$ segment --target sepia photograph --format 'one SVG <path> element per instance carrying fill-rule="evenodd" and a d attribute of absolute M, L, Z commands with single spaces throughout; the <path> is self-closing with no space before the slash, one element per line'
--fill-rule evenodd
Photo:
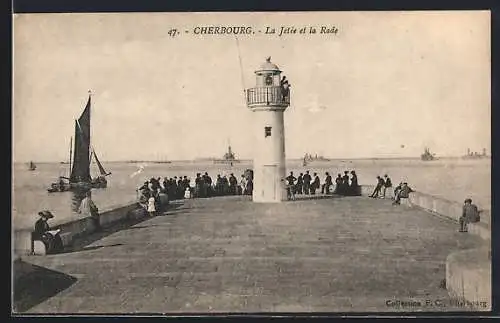
<path fill-rule="evenodd" d="M 485 313 L 492 310 L 491 241 L 491 11 L 421 11 L 36 13 L 12 14 L 12 94 L 11 279 L 12 315 L 81 314 L 128 315 L 327 313 Z"/>

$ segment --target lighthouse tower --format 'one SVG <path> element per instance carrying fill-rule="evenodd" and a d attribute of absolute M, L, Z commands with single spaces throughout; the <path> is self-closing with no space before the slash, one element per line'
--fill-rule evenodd
<path fill-rule="evenodd" d="M 272 62 L 269 56 L 256 72 L 256 86 L 246 90 L 246 98 L 248 107 L 253 111 L 254 123 L 254 136 L 252 144 L 254 148 L 254 155 L 253 166 L 254 170 L 253 197 L 253 202 L 280 202 L 287 199 L 286 188 L 284 180 L 286 175 L 285 152 L 284 112 L 290 104 L 290 96 L 287 81 L 284 86 L 281 81 L 281 70 Z"/>

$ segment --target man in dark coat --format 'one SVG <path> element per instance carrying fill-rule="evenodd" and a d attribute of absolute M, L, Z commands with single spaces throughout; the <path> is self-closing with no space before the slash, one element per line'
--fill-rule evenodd
<path fill-rule="evenodd" d="M 330 187 L 332 184 L 332 179 L 331 175 L 327 172 L 324 174 L 326 175 L 325 180 L 325 182 L 322 187 L 322 191 L 321 192 L 326 194 L 330 194 Z"/>
<path fill-rule="evenodd" d="M 308 170 L 303 176 L 303 188 L 304 194 L 309 195 L 310 191 L 311 181 L 311 177 Z"/>
<path fill-rule="evenodd" d="M 296 188 L 295 190 L 297 194 L 302 194 L 303 192 L 303 173 L 300 173 L 297 179 Z"/>
<path fill-rule="evenodd" d="M 468 232 L 468 223 L 480 222 L 480 212 L 475 204 L 472 204 L 472 200 L 468 197 L 464 202 L 464 203 L 462 211 L 462 215 L 459 219 L 460 229 L 459 227 L 459 232 Z"/>
<path fill-rule="evenodd" d="M 344 195 L 345 193 L 343 189 L 343 180 L 341 174 L 339 173 L 336 178 L 335 181 L 336 185 L 335 188 L 334 193 L 340 195 Z"/>

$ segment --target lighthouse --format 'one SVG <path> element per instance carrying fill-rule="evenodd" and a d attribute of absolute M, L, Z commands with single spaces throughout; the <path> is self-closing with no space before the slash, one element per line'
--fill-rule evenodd
<path fill-rule="evenodd" d="M 256 79 L 256 86 L 246 90 L 246 99 L 248 107 L 253 113 L 253 142 L 251 143 L 254 148 L 253 165 L 254 172 L 253 191 L 253 202 L 280 202 L 287 199 L 286 186 L 284 180 L 286 175 L 285 150 L 284 112 L 290 104 L 290 92 L 287 80 L 281 77 L 282 71 L 271 60 L 269 56 L 264 63 L 255 71 Z"/>

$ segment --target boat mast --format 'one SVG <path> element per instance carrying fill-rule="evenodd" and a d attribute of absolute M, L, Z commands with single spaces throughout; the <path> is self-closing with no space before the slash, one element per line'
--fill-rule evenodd
<path fill-rule="evenodd" d="M 70 141 L 70 145 L 69 162 L 69 173 L 68 177 L 71 177 L 71 173 L 72 159 L 72 137 L 71 135 Z"/>

